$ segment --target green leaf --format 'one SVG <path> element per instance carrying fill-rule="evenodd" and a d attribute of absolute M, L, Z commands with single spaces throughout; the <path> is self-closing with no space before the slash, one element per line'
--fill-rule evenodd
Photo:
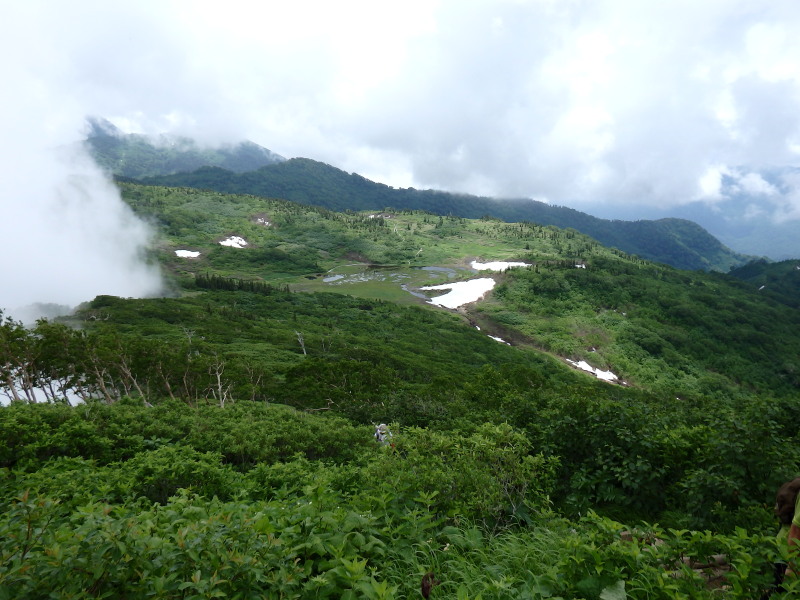
<path fill-rule="evenodd" d="M 603 589 L 600 595 L 600 600 L 627 600 L 627 595 L 625 589 L 625 584 L 624 580 L 618 580 L 616 583 Z"/>

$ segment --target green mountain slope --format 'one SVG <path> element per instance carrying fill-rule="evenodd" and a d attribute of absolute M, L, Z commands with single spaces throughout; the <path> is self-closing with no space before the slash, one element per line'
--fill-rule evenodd
<path fill-rule="evenodd" d="M 101 167 L 116 175 L 135 178 L 192 171 L 204 166 L 217 166 L 235 172 L 249 171 L 284 161 L 284 158 L 252 142 L 244 142 L 234 145 L 215 147 L 202 147 L 189 138 L 169 136 L 154 138 L 137 134 L 124 134 L 110 122 L 100 119 L 88 119 L 89 133 L 84 143 L 90 154 Z"/>
<path fill-rule="evenodd" d="M 21 596 L 187 597 L 406 598 L 417 596 L 424 581 L 439 581 L 429 597 L 719 599 L 721 584 L 735 597 L 758 597 L 768 587 L 777 555 L 772 508 L 776 488 L 800 470 L 799 319 L 797 309 L 743 281 L 718 273 L 680 271 L 605 247 L 586 235 L 550 226 L 436 215 L 416 210 L 345 213 L 258 196 L 122 183 L 122 197 L 158 234 L 150 258 L 161 264 L 172 291 L 168 297 L 136 299 L 102 296 L 88 301 L 70 318 L 26 328 L 0 319 L 0 394 L 18 399 L 0 410 L 0 554 L 0 588 Z M 491 277 L 497 285 L 484 298 L 454 310 L 431 306 L 427 285 Z M 501 272 L 474 272 L 472 261 L 516 260 L 530 265 Z M 570 365 L 567 359 L 619 374 L 626 384 L 608 383 Z M 390 424 L 390 445 L 373 441 L 374 424 Z M 76 408 L 64 402 L 66 389 L 85 402 Z"/>
<path fill-rule="evenodd" d="M 230 193 L 249 194 L 286 199 L 338 211 L 351 210 L 380 210 L 385 208 L 425 210 L 437 214 L 476 218 L 489 215 L 511 222 L 527 221 L 564 228 L 572 228 L 596 239 L 604 245 L 679 268 L 727 271 L 731 267 L 743 264 L 749 259 L 728 249 L 701 227 L 692 222 L 678 219 L 664 219 L 656 221 L 613 221 L 597 218 L 575 210 L 531 200 L 499 200 L 427 190 L 396 189 L 312 160 L 297 158 L 247 173 L 234 173 L 217 168 L 203 168 L 191 173 L 145 179 L 144 183 L 208 189 Z"/>
<path fill-rule="evenodd" d="M 732 275 L 678 269 L 608 248 L 571 228 L 437 215 L 419 210 L 344 213 L 262 196 L 120 183 L 121 196 L 156 232 L 150 259 L 159 262 L 171 289 L 167 297 L 137 299 L 102 296 L 88 300 L 71 317 L 26 328 L 10 319 L 0 319 L 0 394 L 15 399 L 0 411 L 0 550 L 5 558 L 0 587 L 31 597 L 85 593 L 129 598 L 241 595 L 396 599 L 418 595 L 422 577 L 431 571 L 453 596 L 503 599 L 536 597 L 589 598 L 718 598 L 720 580 L 742 597 L 756 597 L 767 587 L 776 554 L 772 508 L 776 488 L 799 470 L 800 312 L 782 296 L 757 289 L 758 280 L 793 282 L 794 265 L 751 264 Z M 490 277 L 496 285 L 481 298 L 452 310 L 428 302 L 443 292 L 423 287 Z M 722 554 L 746 569 L 672 567 Z M 526 262 L 503 272 L 476 271 L 475 260 Z M 371 436 L 378 422 L 391 425 L 391 445 L 377 444 Z M 620 376 L 614 384 L 575 366 L 583 364 Z M 85 402 L 76 408 L 63 401 L 68 392 Z"/>
<path fill-rule="evenodd" d="M 684 272 L 609 249 L 574 231 L 523 223 L 511 224 L 491 219 L 470 220 L 415 211 L 347 214 L 256 196 L 235 196 L 183 188 L 163 188 L 122 183 L 123 196 L 140 216 L 157 220 L 164 233 L 159 259 L 187 285 L 194 285 L 198 274 L 262 281 L 274 285 L 289 285 L 294 291 L 333 292 L 418 305 L 425 301 L 409 293 L 427 284 L 477 276 L 469 266 L 469 261 L 519 260 L 531 266 L 492 275 L 499 285 L 486 301 L 460 309 L 462 314 L 489 331 L 523 346 L 546 350 L 563 360 L 585 360 L 597 368 L 608 369 L 635 386 L 674 397 L 732 393 L 796 393 L 799 381 L 792 357 L 800 353 L 799 313 L 733 278 L 715 273 Z M 233 235 L 248 243 L 244 248 L 225 247 L 220 243 Z M 175 250 L 199 252 L 196 258 L 180 258 Z M 450 271 L 428 271 L 421 267 L 446 268 Z"/>
<path fill-rule="evenodd" d="M 730 271 L 730 275 L 745 282 L 758 289 L 759 293 L 777 300 L 795 308 L 800 307 L 800 260 L 789 260 L 776 263 L 770 263 L 765 260 L 758 260 Z"/>

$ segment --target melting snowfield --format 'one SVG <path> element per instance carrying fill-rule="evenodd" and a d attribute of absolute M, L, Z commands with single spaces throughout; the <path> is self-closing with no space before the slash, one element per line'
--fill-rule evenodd
<path fill-rule="evenodd" d="M 237 236 L 231 236 L 226 239 L 219 242 L 219 244 L 224 246 L 236 248 L 243 248 L 249 244 L 244 238 Z"/>
<path fill-rule="evenodd" d="M 449 293 L 430 299 L 428 303 L 454 309 L 469 303 L 479 300 L 496 285 L 492 278 L 479 278 L 471 280 L 418 288 L 423 291 L 438 290 L 451 290 Z M 513 267 L 531 266 L 527 263 L 519 262 L 498 261 L 483 263 L 472 261 L 470 266 L 477 271 L 487 270 L 501 272 Z M 507 342 L 497 339 L 503 343 Z"/>
<path fill-rule="evenodd" d="M 183 258 L 197 258 L 201 255 L 199 251 L 180 250 L 175 251 L 176 256 Z"/>
<path fill-rule="evenodd" d="M 604 371 L 593 367 L 585 361 L 573 361 L 569 359 L 566 359 L 568 363 L 577 368 L 592 373 L 599 379 L 610 382 L 615 383 L 619 381 L 619 378 L 612 371 Z"/>
<path fill-rule="evenodd" d="M 418 288 L 425 291 L 438 290 L 450 290 L 449 293 L 430 299 L 428 303 L 453 309 L 457 308 L 465 304 L 479 300 L 496 285 L 493 278 L 479 278 L 471 280 Z"/>

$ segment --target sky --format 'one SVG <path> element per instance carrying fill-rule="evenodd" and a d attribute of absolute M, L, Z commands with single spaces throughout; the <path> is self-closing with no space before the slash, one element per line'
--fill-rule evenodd
<path fill-rule="evenodd" d="M 276 1 L 144 0 L 90 1 L 0 0 L 0 241 L 2 245 L 0 308 L 14 302 L 75 300 L 101 287 L 119 295 L 153 294 L 159 283 L 139 258 L 149 241 L 147 229 L 130 216 L 106 178 L 81 156 L 65 156 L 63 149 L 84 136 L 86 116 L 105 117 L 127 132 L 182 134 L 209 144 L 249 139 L 282 155 L 313 158 L 383 183 L 502 197 L 529 197 L 603 216 L 632 219 L 694 211 L 720 223 L 792 226 L 800 220 L 800 35 L 800 4 L 794 0 L 404 0 Z M 94 285 L 76 286 L 63 298 L 42 298 L 40 290 L 58 274 L 71 277 L 70 264 L 80 271 L 100 253 L 108 265 L 93 265 Z M 140 265 L 132 276 L 115 277 L 119 264 Z M 65 232 L 70 219 L 82 225 Z M 25 261 L 9 259 L 18 249 Z"/>

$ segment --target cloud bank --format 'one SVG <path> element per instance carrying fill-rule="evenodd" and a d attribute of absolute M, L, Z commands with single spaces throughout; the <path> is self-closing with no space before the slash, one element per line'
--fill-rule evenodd
<path fill-rule="evenodd" d="M 637 0 L 507 0 L 463 2 L 454 0 L 245 2 L 162 0 L 54 3 L 6 3 L 0 14 L 3 55 L 11 58 L 3 80 L 15 82 L 7 94 L 17 99 L 15 121 L 46 125 L 42 140 L 71 128 L 74 136 L 86 114 L 104 116 L 128 131 L 185 134 L 210 143 L 248 138 L 284 156 L 308 156 L 386 183 L 508 197 L 532 197 L 598 214 L 632 217 L 701 205 L 725 220 L 791 222 L 800 219 L 800 36 L 800 6 L 793 0 L 680 0 L 644 2 Z M 3 137 L 4 155 L 17 142 Z"/>
<path fill-rule="evenodd" d="M 72 307 L 99 294 L 138 296 L 157 294 L 161 287 L 159 271 L 145 262 L 144 251 L 151 239 L 147 227 L 134 216 L 110 181 L 74 142 L 82 132 L 82 106 L 67 94 L 43 78 L 35 67 L 54 68 L 49 62 L 52 56 L 45 52 L 28 56 L 25 61 L 14 60 L 23 47 L 6 47 L 20 32 L 12 35 L 13 24 L 1 18 L 3 34 L 8 34 L 0 49 L 5 57 L 0 76 L 6 84 L 0 90 L 0 216 L 0 310 L 15 319 L 29 320 L 43 313 L 28 306 L 39 302 Z"/>
<path fill-rule="evenodd" d="M 150 231 L 122 201 L 117 190 L 89 159 L 76 154 L 37 149 L 34 153 L 20 152 L 18 170 L 3 177 L 0 186 L 3 214 L 14 217 L 0 221 L 0 236 L 3 248 L 0 270 L 0 308 L 13 318 L 28 321 L 43 314 L 43 310 L 29 305 L 42 303 L 73 307 L 100 294 L 140 297 L 158 294 L 161 288 L 159 270 L 147 262 L 144 252 L 150 241 Z"/>

